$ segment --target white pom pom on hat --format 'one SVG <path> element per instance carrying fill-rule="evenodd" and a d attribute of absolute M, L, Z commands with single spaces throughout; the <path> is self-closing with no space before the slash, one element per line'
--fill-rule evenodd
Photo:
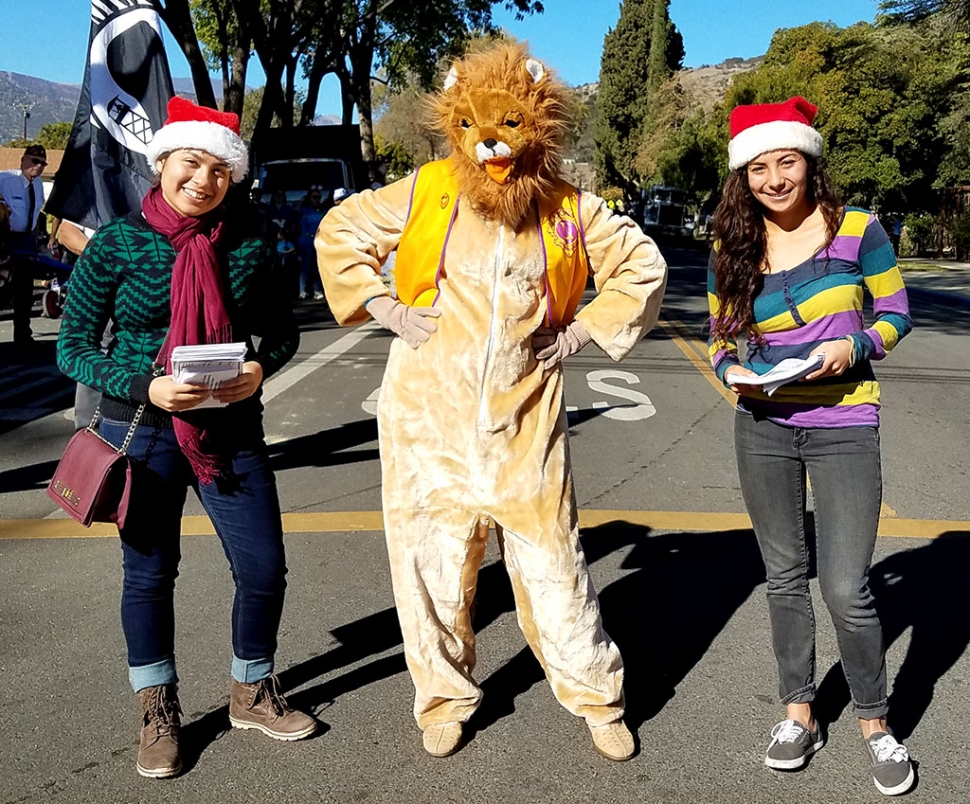
<path fill-rule="evenodd" d="M 148 146 L 146 157 L 150 169 L 158 176 L 158 160 L 175 150 L 184 149 L 195 149 L 204 151 L 223 160 L 229 166 L 233 181 L 239 183 L 245 176 L 248 169 L 248 149 L 240 134 L 239 118 L 236 114 L 199 106 L 184 98 L 175 96 L 169 102 L 167 108 L 168 116 L 164 124 L 154 135 Z"/>
<path fill-rule="evenodd" d="M 795 96 L 781 103 L 743 105 L 735 108 L 730 114 L 729 170 L 741 168 L 760 154 L 779 149 L 793 149 L 812 156 L 820 156 L 822 152 L 822 137 L 812 125 L 818 108 L 801 96 Z"/>

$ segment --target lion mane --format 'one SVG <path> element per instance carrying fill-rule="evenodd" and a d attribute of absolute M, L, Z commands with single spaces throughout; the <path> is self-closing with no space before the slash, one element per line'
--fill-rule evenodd
<path fill-rule="evenodd" d="M 475 210 L 485 218 L 501 220 L 517 229 L 534 203 L 550 194 L 561 179 L 561 152 L 571 120 L 568 90 L 545 66 L 530 57 L 524 45 L 503 45 L 467 56 L 453 64 L 444 83 L 444 89 L 430 98 L 431 125 L 446 138 L 451 150 L 450 159 L 456 167 L 459 188 Z M 503 183 L 491 178 L 483 160 L 483 154 L 490 155 L 489 142 L 510 165 Z"/>

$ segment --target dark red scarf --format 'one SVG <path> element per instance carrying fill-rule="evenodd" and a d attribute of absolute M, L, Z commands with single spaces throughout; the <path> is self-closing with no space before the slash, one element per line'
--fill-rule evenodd
<path fill-rule="evenodd" d="M 146 220 L 153 229 L 170 240 L 177 254 L 173 269 L 171 288 L 171 321 L 167 337 L 159 354 L 159 360 L 171 374 L 171 352 L 176 346 L 232 342 L 232 329 L 225 303 L 216 248 L 224 234 L 224 222 L 218 209 L 202 217 L 181 216 L 164 200 L 160 186 L 156 185 L 146 195 L 141 206 Z M 212 435 L 207 426 L 206 411 L 188 411 L 173 415 L 174 430 L 179 444 L 200 482 L 206 485 L 220 475 L 228 463 L 228 459 L 216 449 Z"/>

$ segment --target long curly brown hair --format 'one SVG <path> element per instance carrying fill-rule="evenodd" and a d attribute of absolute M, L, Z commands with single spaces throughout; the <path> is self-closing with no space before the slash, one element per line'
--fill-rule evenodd
<path fill-rule="evenodd" d="M 746 165 L 731 172 L 724 185 L 721 200 L 714 214 L 712 229 L 717 243 L 714 261 L 715 287 L 719 308 L 712 326 L 712 340 L 727 340 L 742 332 L 755 337 L 753 307 L 754 300 L 763 287 L 767 245 L 763 206 L 755 199 L 749 187 Z M 826 247 L 830 244 L 836 235 L 842 219 L 843 205 L 838 191 L 821 159 L 807 154 L 802 154 L 808 164 L 809 199 L 821 209 L 826 228 Z"/>

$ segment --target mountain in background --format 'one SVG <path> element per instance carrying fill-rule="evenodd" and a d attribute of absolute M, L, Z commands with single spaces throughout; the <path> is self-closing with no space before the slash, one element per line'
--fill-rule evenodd
<path fill-rule="evenodd" d="M 59 83 L 11 72 L 0 71 L 0 143 L 5 143 L 23 136 L 24 122 L 22 105 L 27 105 L 30 116 L 27 122 L 27 138 L 34 138 L 45 123 L 73 122 L 81 87 L 80 83 L 74 84 Z M 173 84 L 177 94 L 195 101 L 194 85 L 190 78 L 174 78 Z M 222 95 L 222 82 L 213 80 L 213 87 L 218 101 Z"/>
<path fill-rule="evenodd" d="M 756 68 L 763 60 L 763 56 L 748 59 L 732 58 L 714 66 L 704 65 L 698 68 L 687 68 L 677 71 L 673 77 L 683 87 L 690 109 L 700 107 L 708 114 L 718 102 L 722 102 L 735 75 Z M 595 127 L 596 105 L 599 83 L 594 82 L 572 88 L 577 98 L 586 108 L 586 114 L 577 131 L 575 140 L 567 145 L 563 156 L 570 161 L 592 163 L 595 151 L 593 132 Z"/>
<path fill-rule="evenodd" d="M 22 106 L 27 105 L 30 116 L 27 122 L 27 137 L 35 137 L 43 124 L 59 122 L 73 122 L 81 85 L 58 83 L 10 72 L 0 71 L 0 144 L 23 136 L 24 126 L 24 115 Z"/>

